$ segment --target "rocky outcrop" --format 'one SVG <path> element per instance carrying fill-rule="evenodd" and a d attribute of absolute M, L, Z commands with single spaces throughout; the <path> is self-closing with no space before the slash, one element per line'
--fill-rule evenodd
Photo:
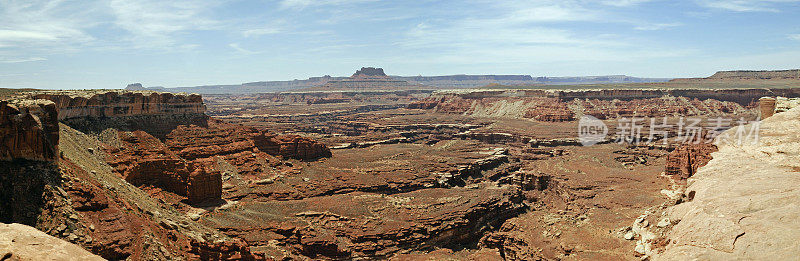
<path fill-rule="evenodd" d="M 200 260 L 256 260 L 257 258 L 252 253 L 247 243 L 240 239 L 234 239 L 234 240 L 214 242 L 202 241 L 192 241 L 190 253 L 194 255 L 193 258 L 196 258 Z"/>
<path fill-rule="evenodd" d="M 776 99 L 775 109 L 775 113 L 778 113 L 785 112 L 797 107 L 800 107 L 800 98 L 790 98 L 777 96 Z"/>
<path fill-rule="evenodd" d="M 261 131 L 253 128 L 232 124 L 225 123 L 221 121 L 211 119 L 206 127 L 191 125 L 179 127 L 168 135 L 166 143 L 172 150 L 177 152 L 182 157 L 190 160 L 243 153 L 266 153 L 270 155 L 307 160 L 331 156 L 330 150 L 324 145 L 312 139 L 295 135 L 279 135 L 266 131 Z"/>
<path fill-rule="evenodd" d="M 411 103 L 406 107 L 409 109 L 426 109 L 424 110 L 434 109 L 439 103 L 439 101 L 434 99 L 433 100 L 429 99 L 425 99 L 425 100 L 416 101 Z"/>
<path fill-rule="evenodd" d="M 104 259 L 89 252 L 78 246 L 49 235 L 32 227 L 19 224 L 0 224 L 0 259 L 5 260 L 104 260 Z"/>
<path fill-rule="evenodd" d="M 767 97 L 763 97 L 758 100 L 758 101 L 760 112 L 760 117 L 761 119 L 765 119 L 771 116 L 775 113 L 776 102 L 775 98 Z"/>
<path fill-rule="evenodd" d="M 255 145 L 261 150 L 272 155 L 281 156 L 288 158 L 293 158 L 305 160 L 310 160 L 322 157 L 331 157 L 331 152 L 325 145 L 308 138 L 297 135 L 277 135 L 267 132 L 262 132 L 254 138 Z"/>
<path fill-rule="evenodd" d="M 797 131 L 800 127 L 800 109 L 796 108 L 787 112 L 779 113 L 761 121 L 760 138 L 757 143 L 747 142 L 738 143 L 735 139 L 736 128 L 729 130 L 729 135 L 722 135 L 715 142 L 719 149 L 705 167 L 700 168 L 690 179 L 687 194 L 694 195 L 692 200 L 668 208 L 668 218 L 676 223 L 667 236 L 668 244 L 663 253 L 657 254 L 654 260 L 685 260 L 689 259 L 716 260 L 744 259 L 751 260 L 783 260 L 796 258 L 800 252 L 800 242 L 796 239 L 800 231 L 800 223 L 794 221 L 800 220 L 800 189 L 800 138 Z"/>
<path fill-rule="evenodd" d="M 128 131 L 143 130 L 160 139 L 179 125 L 191 124 L 204 125 L 208 117 L 204 114 L 205 106 L 200 95 L 192 94 L 181 94 L 161 93 L 152 91 L 94 90 L 82 90 L 80 91 L 39 91 L 28 93 L 26 97 L 36 99 L 44 99 L 53 101 L 58 112 L 58 120 L 67 124 L 74 128 L 86 133 L 98 133 L 108 128 Z"/>
<path fill-rule="evenodd" d="M 366 67 L 362 67 L 361 69 L 356 71 L 352 76 L 353 77 L 357 77 L 368 76 L 366 77 L 373 76 L 380 76 L 385 77 L 387 76 L 384 72 L 382 68 Z"/>
<path fill-rule="evenodd" d="M 46 99 L 54 102 L 59 112 L 58 120 L 86 117 L 112 117 L 154 115 L 203 114 L 206 110 L 200 95 L 192 94 L 186 95 L 182 94 L 162 93 L 150 91 L 42 91 L 29 95 L 35 99 Z"/>
<path fill-rule="evenodd" d="M 106 141 L 116 146 L 108 146 L 107 150 L 108 156 L 107 161 L 123 179 L 136 186 L 154 186 L 186 197 L 190 203 L 196 203 L 220 199 L 222 183 L 219 171 L 214 170 L 211 162 L 206 161 L 188 162 L 170 150 L 159 140 L 143 131 L 117 132 L 118 137 L 112 137 Z M 108 135 L 114 135 L 113 131 Z"/>
<path fill-rule="evenodd" d="M 11 100 L 7 101 L 0 101 L 0 160 L 26 159 L 30 160 L 57 161 L 58 149 L 58 117 L 56 105 L 52 102 L 45 100 Z"/>
<path fill-rule="evenodd" d="M 602 120 L 624 117 L 704 116 L 717 116 L 734 114 L 750 116 L 756 114 L 755 104 L 760 97 L 780 93 L 789 97 L 800 97 L 800 89 L 738 89 L 704 90 L 672 89 L 663 90 L 653 89 L 640 90 L 632 89 L 630 90 L 586 90 L 564 91 L 542 90 L 466 91 L 438 91 L 428 98 L 410 103 L 406 108 L 413 109 L 429 109 L 437 112 L 458 114 L 481 117 L 524 118 L 550 122 L 573 121 L 578 119 L 580 115 L 590 115 Z"/>
<path fill-rule="evenodd" d="M 707 143 L 699 143 L 697 144 L 683 144 L 679 146 L 674 150 L 668 154 L 666 159 L 665 174 L 670 175 L 678 179 L 686 179 L 692 177 L 700 167 L 705 166 L 712 158 L 710 154 L 717 151 L 717 147 L 713 144 Z"/>

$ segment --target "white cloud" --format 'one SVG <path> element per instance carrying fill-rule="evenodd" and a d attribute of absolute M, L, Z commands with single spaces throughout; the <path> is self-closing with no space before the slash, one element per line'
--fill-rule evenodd
<path fill-rule="evenodd" d="M 640 25 L 635 27 L 636 30 L 648 31 L 657 30 L 667 29 L 668 28 L 681 26 L 684 24 L 680 23 L 657 23 L 653 24 L 646 24 Z"/>
<path fill-rule="evenodd" d="M 602 4 L 620 7 L 625 7 L 632 6 L 652 1 L 653 0 L 605 0 L 601 2 Z"/>
<path fill-rule="evenodd" d="M 788 3 L 798 3 L 800 0 L 699 0 L 699 4 L 705 7 L 737 12 L 780 12 L 778 5 Z"/>
<path fill-rule="evenodd" d="M 540 6 L 518 9 L 507 18 L 521 22 L 546 22 L 569 21 L 591 20 L 596 18 L 596 14 L 594 12 L 578 7 L 574 7 L 558 5 L 547 5 L 543 6 Z"/>
<path fill-rule="evenodd" d="M 788 38 L 792 40 L 800 41 L 800 34 L 790 34 L 792 35 L 788 35 Z"/>
<path fill-rule="evenodd" d="M 34 0 L 22 1 L 11 0 L 7 1 L 0 1 L 0 36 L 0 45 L 7 47 L 24 47 L 30 49 L 39 49 L 62 50 L 66 47 L 84 44 L 94 39 L 83 31 L 95 24 L 86 15 L 94 9 L 93 3 L 79 2 Z"/>
<path fill-rule="evenodd" d="M 284 0 L 279 4 L 285 8 L 304 8 L 310 6 L 338 5 L 353 4 L 368 2 L 374 2 L 378 0 Z"/>
<path fill-rule="evenodd" d="M 24 58 L 4 59 L 0 59 L 0 63 L 22 63 L 26 62 L 43 61 L 47 60 L 46 58 L 40 57 L 31 57 L 29 58 Z"/>
<path fill-rule="evenodd" d="M 260 53 L 258 52 L 257 52 L 245 49 L 241 47 L 240 47 L 239 43 L 232 43 L 228 45 L 228 46 L 240 53 L 248 55 L 255 54 Z"/>
<path fill-rule="evenodd" d="M 264 35 L 275 34 L 282 32 L 282 29 L 278 28 L 261 28 L 257 29 L 252 29 L 246 30 L 242 32 L 242 35 L 246 37 L 260 36 Z"/>
<path fill-rule="evenodd" d="M 0 38 L 4 41 L 18 41 L 41 40 L 55 40 L 59 38 L 56 35 L 45 32 L 28 31 L 10 30 L 0 30 Z"/>
<path fill-rule="evenodd" d="M 540 1 L 537 6 L 522 8 L 515 1 L 511 4 L 504 3 L 503 8 L 492 10 L 497 12 L 477 18 L 469 17 L 444 21 L 434 20 L 416 24 L 405 33 L 406 38 L 397 45 L 404 48 L 422 51 L 431 51 L 431 56 L 425 56 L 424 60 L 464 65 L 480 63 L 505 64 L 546 63 L 578 62 L 627 61 L 658 57 L 675 57 L 685 55 L 687 51 L 636 44 L 635 39 L 630 39 L 623 36 L 594 33 L 579 33 L 563 23 L 610 21 L 609 15 L 601 10 L 590 9 L 574 1 Z M 655 27 L 665 28 L 678 25 L 668 24 L 657 24 L 641 28 L 651 30 Z M 628 21 L 621 20 L 616 23 L 628 24 Z"/>
<path fill-rule="evenodd" d="M 274 19 L 274 21 L 261 25 L 256 25 L 253 27 L 248 27 L 251 29 L 242 30 L 242 35 L 245 37 L 256 37 L 265 35 L 278 34 L 287 31 L 290 26 L 290 23 L 283 19 Z"/>
<path fill-rule="evenodd" d="M 111 0 L 109 5 L 115 18 L 115 25 L 131 33 L 131 41 L 138 47 L 153 47 L 158 48 L 173 47 L 179 44 L 176 39 L 179 32 L 194 30 L 206 30 L 215 29 L 220 23 L 207 17 L 214 4 L 207 1 L 193 1 L 189 0 L 177 1 L 141 0 Z"/>

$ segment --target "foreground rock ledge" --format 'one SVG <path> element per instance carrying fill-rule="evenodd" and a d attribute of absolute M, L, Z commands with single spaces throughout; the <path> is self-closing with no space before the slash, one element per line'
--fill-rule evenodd
<path fill-rule="evenodd" d="M 49 235 L 32 227 L 19 224 L 0 224 L 0 259 L 5 260 L 105 260 L 98 256 L 94 255 L 78 246 Z"/>
<path fill-rule="evenodd" d="M 712 154 L 713 158 L 706 166 L 700 168 L 694 176 L 689 179 L 688 193 L 695 192 L 694 200 L 670 208 L 668 215 L 671 220 L 679 220 L 668 236 L 670 242 L 664 252 L 654 258 L 660 260 L 730 260 L 734 259 L 759 260 L 795 260 L 800 253 L 800 221 L 800 145 L 800 107 L 777 114 L 761 122 L 760 142 L 756 145 L 745 143 L 739 146 L 734 141 L 722 139 L 716 141 L 719 151 Z M 735 128 L 726 132 L 733 136 Z"/>

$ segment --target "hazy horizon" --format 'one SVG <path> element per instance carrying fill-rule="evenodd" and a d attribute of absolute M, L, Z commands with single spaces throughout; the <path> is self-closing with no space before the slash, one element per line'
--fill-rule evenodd
<path fill-rule="evenodd" d="M 178 87 L 303 79 L 325 75 L 349 77 L 356 69 L 366 66 L 383 67 L 387 74 L 399 76 L 477 74 L 516 74 L 553 77 L 570 76 L 624 75 L 646 78 L 706 77 L 719 70 L 775 70 L 800 68 L 800 26 L 800 0 L 699 0 L 682 2 L 645 0 L 567 1 L 444 1 L 392 2 L 365 0 L 347 0 L 219 1 L 212 3 L 201 1 L 21 1 L 11 0 L 0 3 L 0 87 L 61 89 L 124 88 L 127 83 L 139 82 L 146 86 Z"/>

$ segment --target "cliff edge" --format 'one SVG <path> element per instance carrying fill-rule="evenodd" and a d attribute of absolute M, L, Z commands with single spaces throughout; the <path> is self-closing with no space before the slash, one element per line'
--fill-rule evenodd
<path fill-rule="evenodd" d="M 782 260 L 795 259 L 800 253 L 800 243 L 797 236 L 800 232 L 800 190 L 800 123 L 800 108 L 794 108 L 761 121 L 759 142 L 755 145 L 748 142 L 739 144 L 733 139 L 736 135 L 736 128 L 727 131 L 728 138 L 718 138 L 715 143 L 720 150 L 712 154 L 713 159 L 705 166 L 700 168 L 688 181 L 687 194 L 695 194 L 691 201 L 676 205 L 669 209 L 668 215 L 675 225 L 667 237 L 669 243 L 663 252 L 653 257 L 657 260 L 726 260 L 739 259 Z"/>

